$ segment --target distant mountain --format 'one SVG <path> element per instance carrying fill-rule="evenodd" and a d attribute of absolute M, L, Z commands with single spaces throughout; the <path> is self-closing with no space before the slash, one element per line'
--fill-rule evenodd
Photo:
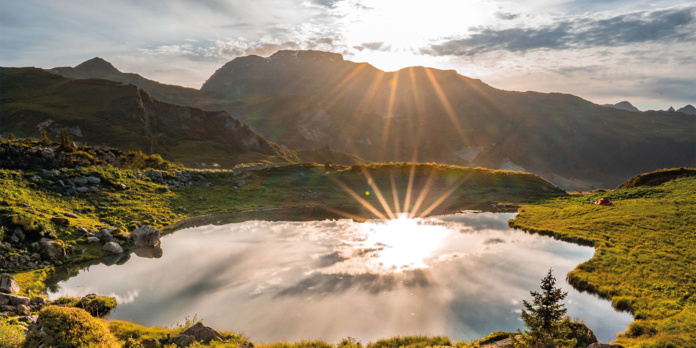
<path fill-rule="evenodd" d="M 66 77 L 76 79 L 99 78 L 123 83 L 135 85 L 148 91 L 156 99 L 173 104 L 193 106 L 197 100 L 202 97 L 200 91 L 196 89 L 164 84 L 144 78 L 138 74 L 128 73 L 122 73 L 110 63 L 99 57 L 95 57 L 82 63 L 75 67 L 57 67 L 46 71 Z"/>
<path fill-rule="evenodd" d="M 538 174 L 566 189 L 613 188 L 636 174 L 663 168 L 696 165 L 695 124 L 689 115 L 656 111 L 638 112 L 600 106 L 572 95 L 555 93 L 517 92 L 498 90 L 478 80 L 459 75 L 455 72 L 419 67 L 406 68 L 396 72 L 383 72 L 368 64 L 347 61 L 339 54 L 314 51 L 280 51 L 267 58 L 251 56 L 237 58 L 227 63 L 212 75 L 199 91 L 186 89 L 190 93 L 182 95 L 178 87 L 154 83 L 150 88 L 141 80 L 132 83 L 146 90 L 157 90 L 162 99 L 211 110 L 226 110 L 270 140 L 294 149 L 323 148 L 328 145 L 332 149 L 352 153 L 370 161 L 418 161 L 521 170 Z M 103 71 L 114 71 L 103 65 Z"/>
<path fill-rule="evenodd" d="M 282 159 L 294 154 L 268 141 L 225 111 L 205 111 L 195 108 L 170 104 L 158 101 L 147 92 L 135 86 L 99 79 L 69 79 L 39 69 L 29 68 L 0 68 L 0 132 L 4 137 L 12 133 L 19 137 L 37 137 L 44 130 L 55 140 L 61 129 L 67 129 L 76 141 L 87 144 L 116 146 L 124 150 L 140 150 L 147 153 L 159 153 L 168 159 L 195 166 L 203 162 L 215 162 L 228 166 L 247 161 Z M 110 64 L 92 60 L 77 71 L 96 70 L 103 72 Z"/>
<path fill-rule="evenodd" d="M 694 106 L 690 105 L 687 105 L 682 108 L 678 109 L 677 112 L 678 112 L 689 115 L 696 115 L 696 109 Z"/>
<path fill-rule="evenodd" d="M 616 109 L 630 111 L 637 112 L 641 111 L 640 110 L 627 101 L 623 101 L 616 104 L 604 104 L 603 106 L 607 107 L 611 107 Z"/>

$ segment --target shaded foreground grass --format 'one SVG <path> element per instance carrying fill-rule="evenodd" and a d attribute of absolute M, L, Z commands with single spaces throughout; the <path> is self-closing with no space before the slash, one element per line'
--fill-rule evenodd
<path fill-rule="evenodd" d="M 516 218 L 510 221 L 510 226 L 536 233 L 546 234 L 568 241 L 582 241 L 593 245 L 596 249 L 592 259 L 579 265 L 568 274 L 568 282 L 577 289 L 590 292 L 611 300 L 615 308 L 631 312 L 636 319 L 615 342 L 628 347 L 696 347 L 696 228 L 696 177 L 688 176 L 669 181 L 657 186 L 639 186 L 607 192 L 558 198 L 543 203 L 522 205 Z M 603 197 L 609 198 L 616 205 L 608 207 L 588 204 Z"/>

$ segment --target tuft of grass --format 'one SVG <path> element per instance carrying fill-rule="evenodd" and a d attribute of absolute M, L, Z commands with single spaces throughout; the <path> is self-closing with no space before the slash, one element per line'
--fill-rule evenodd
<path fill-rule="evenodd" d="M 440 346 L 453 346 L 453 344 L 448 337 L 438 336 L 433 336 L 417 335 L 415 336 L 399 336 L 387 339 L 383 339 L 367 344 L 366 348 L 420 348 Z"/>
<path fill-rule="evenodd" d="M 97 317 L 101 317 L 109 313 L 117 305 L 115 297 L 103 296 L 98 296 L 94 298 L 82 298 L 62 297 L 53 301 L 53 304 L 84 309 L 86 311 L 91 315 Z"/>

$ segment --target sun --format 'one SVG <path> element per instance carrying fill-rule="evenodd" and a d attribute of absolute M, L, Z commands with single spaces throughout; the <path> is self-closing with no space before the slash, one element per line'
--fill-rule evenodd
<path fill-rule="evenodd" d="M 478 0 L 465 1 L 457 0 L 348 0 L 337 3 L 334 14 L 340 18 L 339 27 L 347 45 L 355 51 L 354 55 L 357 60 L 367 61 L 384 70 L 392 71 L 410 66 L 431 64 L 419 51 L 430 43 L 468 33 L 470 28 L 482 25 L 494 17 L 495 9 L 488 3 Z"/>

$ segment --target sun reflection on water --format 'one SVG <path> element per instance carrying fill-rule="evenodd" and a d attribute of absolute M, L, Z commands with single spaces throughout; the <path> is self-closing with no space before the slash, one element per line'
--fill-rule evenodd
<path fill-rule="evenodd" d="M 332 274 L 363 274 L 367 273 L 376 274 L 399 273 L 411 270 L 427 268 L 431 261 L 436 261 L 441 255 L 437 252 L 442 249 L 448 236 L 451 232 L 443 225 L 421 218 L 409 218 L 407 213 L 398 214 L 397 219 L 370 221 L 356 225 L 356 229 L 352 237 L 340 245 L 337 250 L 344 260 L 322 270 L 321 273 Z"/>

